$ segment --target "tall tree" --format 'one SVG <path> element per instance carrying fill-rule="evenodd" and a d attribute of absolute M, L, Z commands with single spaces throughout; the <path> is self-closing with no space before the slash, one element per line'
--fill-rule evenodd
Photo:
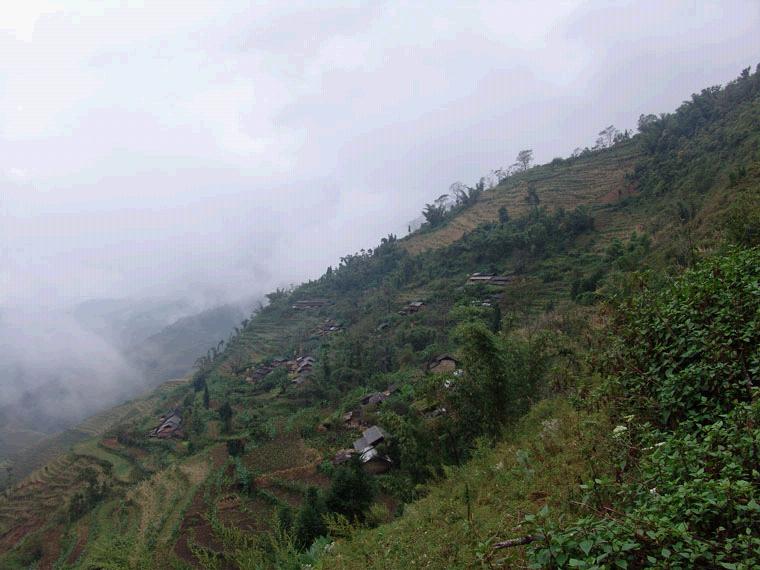
<path fill-rule="evenodd" d="M 327 529 L 323 519 L 325 512 L 325 507 L 315 487 L 310 487 L 307 491 L 305 501 L 298 514 L 295 524 L 295 534 L 296 542 L 303 548 L 308 548 L 313 542 L 317 538 L 326 534 Z"/>
<path fill-rule="evenodd" d="M 371 506 L 374 496 L 374 487 L 370 476 L 362 469 L 358 458 L 354 458 L 349 464 L 341 467 L 336 471 L 326 498 L 326 505 L 329 510 L 345 515 L 350 520 L 362 520 L 367 509 Z"/>
<path fill-rule="evenodd" d="M 505 206 L 501 206 L 498 211 L 499 221 L 501 225 L 502 225 L 506 224 L 509 220 L 509 214 L 507 209 Z"/>
<path fill-rule="evenodd" d="M 497 301 L 494 306 L 494 309 L 492 317 L 492 324 L 491 328 L 492 332 L 497 333 L 501 330 L 501 326 L 502 316 L 500 306 Z"/>
<path fill-rule="evenodd" d="M 219 416 L 223 423 L 225 433 L 229 433 L 231 430 L 233 411 L 229 403 L 230 402 L 225 401 L 223 405 L 219 409 Z"/>
<path fill-rule="evenodd" d="M 446 212 L 445 206 L 437 204 L 426 204 L 425 208 L 422 213 L 425 218 L 427 223 L 432 227 L 435 227 L 439 225 L 444 221 Z"/>
<path fill-rule="evenodd" d="M 533 153 L 532 149 L 524 149 L 519 152 L 516 158 L 516 162 L 515 166 L 521 171 L 527 171 L 530 167 L 533 160 Z"/>
<path fill-rule="evenodd" d="M 598 133 L 599 137 L 597 140 L 596 146 L 599 148 L 607 148 L 611 147 L 614 141 L 618 131 L 613 125 L 610 125 Z"/>

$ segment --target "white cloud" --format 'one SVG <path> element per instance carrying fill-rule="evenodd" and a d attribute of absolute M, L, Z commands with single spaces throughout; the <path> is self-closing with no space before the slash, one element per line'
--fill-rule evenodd
<path fill-rule="evenodd" d="M 423 204 L 455 180 L 471 181 L 491 169 L 508 164 L 520 148 L 534 147 L 538 159 L 546 160 L 589 142 L 602 125 L 632 126 L 640 112 L 668 111 L 697 88 L 731 79 L 760 52 L 758 4 L 743 1 L 697 5 L 674 2 L 439 3 L 435 6 L 392 2 L 313 3 L 183 2 L 58 2 L 12 3 L 0 19 L 0 174 L 0 256 L 15 265 L 0 294 L 31 298 L 41 289 L 57 291 L 60 302 L 93 295 L 122 295 L 145 289 L 177 290 L 189 281 L 240 291 L 246 278 L 262 287 L 313 276 L 342 253 L 371 245 L 389 231 L 401 231 Z"/>
<path fill-rule="evenodd" d="M 16 184 L 24 184 L 30 180 L 30 176 L 28 172 L 24 169 L 16 167 L 11 167 L 6 170 L 5 174 L 8 180 Z"/>

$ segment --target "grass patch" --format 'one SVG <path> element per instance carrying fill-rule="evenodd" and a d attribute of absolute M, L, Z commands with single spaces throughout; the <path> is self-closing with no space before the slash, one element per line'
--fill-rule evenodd
<path fill-rule="evenodd" d="M 523 548 L 517 548 L 495 554 L 491 546 L 497 541 L 527 534 L 521 526 L 526 514 L 536 513 L 546 504 L 558 515 L 574 511 L 574 501 L 580 497 L 579 484 L 591 475 L 591 458 L 603 463 L 606 433 L 611 429 L 608 417 L 602 412 L 591 415 L 575 410 L 566 399 L 557 398 L 541 402 L 494 448 L 480 446 L 466 466 L 449 470 L 447 479 L 432 485 L 426 497 L 406 507 L 402 517 L 375 529 L 357 531 L 347 538 L 339 541 L 321 563 L 322 569 L 471 568 L 479 564 L 498 563 L 510 568 L 525 564 Z"/>

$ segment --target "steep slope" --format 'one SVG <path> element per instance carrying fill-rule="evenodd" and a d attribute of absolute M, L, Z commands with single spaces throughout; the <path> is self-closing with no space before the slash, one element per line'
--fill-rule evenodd
<path fill-rule="evenodd" d="M 206 354 L 190 384 L 175 383 L 152 395 L 137 411 L 87 423 L 71 453 L 21 482 L 6 497 L 2 544 L 4 567 L 100 568 L 113 567 L 299 568 L 306 564 L 323 568 L 414 567 L 442 568 L 539 566 L 594 565 L 580 555 L 602 556 L 602 543 L 572 540 L 577 517 L 592 516 L 588 537 L 607 536 L 603 513 L 626 507 L 625 493 L 648 496 L 638 485 L 637 459 L 652 442 L 610 436 L 614 433 L 646 438 L 655 416 L 633 424 L 627 392 L 609 391 L 611 361 L 631 371 L 630 361 L 612 359 L 625 337 L 602 301 L 627 300 L 646 283 L 655 291 L 673 275 L 731 244 L 738 248 L 757 246 L 760 176 L 760 74 L 745 76 L 720 94 L 709 93 L 675 114 L 642 123 L 642 133 L 629 141 L 515 175 L 435 228 L 426 228 L 400 241 L 389 235 L 377 248 L 345 257 L 340 266 L 295 289 L 270 293 L 269 304 L 235 332 L 223 350 Z M 629 549 L 625 537 L 613 548 L 617 567 L 642 567 L 652 555 L 660 565 L 679 537 L 655 533 L 652 544 Z M 371 477 L 356 463 L 333 465 L 332 460 L 375 424 L 386 436 L 369 457 L 379 473 Z M 182 434 L 164 439 L 147 435 L 171 409 L 182 415 Z M 696 272 L 701 289 L 716 270 L 728 276 L 735 257 L 751 261 L 729 250 L 729 260 Z M 750 278 L 734 289 L 750 315 L 759 309 Z M 487 270 L 509 275 L 502 284 L 467 284 L 469 274 Z M 448 371 L 432 372 L 429 365 L 442 355 L 455 364 Z M 517 548 L 497 548 L 499 540 L 523 537 Z M 496 223 L 501 205 L 508 209 L 510 220 Z M 671 308 L 667 287 L 656 305 Z M 729 555 L 724 567 L 745 568 Z M 526 201 L 529 186 L 541 203 Z M 671 437 L 666 426 L 650 437 Z M 713 167 L 708 174 L 702 168 L 706 158 Z M 696 119 L 691 105 L 704 111 Z"/>

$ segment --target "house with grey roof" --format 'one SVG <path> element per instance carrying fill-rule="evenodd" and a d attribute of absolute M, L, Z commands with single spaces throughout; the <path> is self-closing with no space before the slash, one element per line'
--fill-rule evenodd
<path fill-rule="evenodd" d="M 387 433 L 378 426 L 372 426 L 364 431 L 361 438 L 354 441 L 353 448 L 360 452 L 364 452 L 367 448 L 372 447 L 384 441 L 387 437 Z"/>

